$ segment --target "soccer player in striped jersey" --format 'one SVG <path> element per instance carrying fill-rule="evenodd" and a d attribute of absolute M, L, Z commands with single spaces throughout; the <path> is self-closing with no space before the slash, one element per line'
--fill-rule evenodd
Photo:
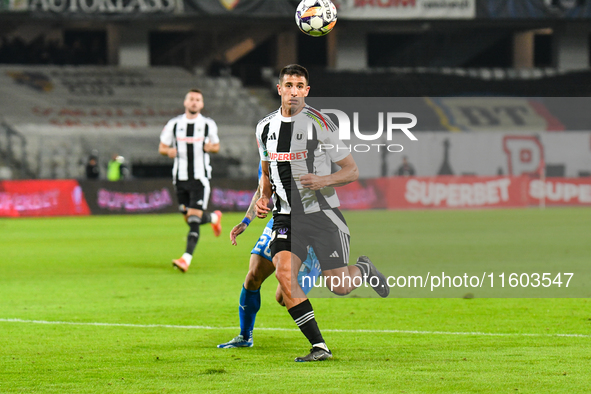
<path fill-rule="evenodd" d="M 217 153 L 220 148 L 217 126 L 214 120 L 201 114 L 204 105 L 203 96 L 200 90 L 192 89 L 186 94 L 184 102 L 185 113 L 170 120 L 164 128 L 160 136 L 159 153 L 170 158 L 174 159 L 173 174 L 173 180 L 179 204 L 179 210 L 184 216 L 189 228 L 186 244 L 185 253 L 178 259 L 173 260 L 173 266 L 179 269 L 183 273 L 188 270 L 200 235 L 200 225 L 210 223 L 217 238 L 221 233 L 221 223 L 222 213 L 218 211 L 206 212 L 210 191 L 209 180 L 211 176 L 210 153 Z"/>
<path fill-rule="evenodd" d="M 271 247 L 273 261 L 285 304 L 292 318 L 313 347 L 309 354 L 294 360 L 300 362 L 325 360 L 332 357 L 317 324 L 311 303 L 295 280 L 290 279 L 296 275 L 306 255 L 308 244 L 313 247 L 320 264 L 326 283 L 333 283 L 332 277 L 340 278 L 338 287 L 328 287 L 337 295 L 347 295 L 366 280 L 381 297 L 388 297 L 389 291 L 385 278 L 366 256 L 360 256 L 355 265 L 348 265 L 350 236 L 348 227 L 338 208 L 339 202 L 334 188 L 355 181 L 358 177 L 358 168 L 348 149 L 338 138 L 336 126 L 318 111 L 304 104 L 310 89 L 308 72 L 304 67 L 297 65 L 288 65 L 281 70 L 277 87 L 281 100 L 281 108 L 263 119 L 257 126 L 256 135 L 262 166 L 262 174 L 260 183 L 261 197 L 255 204 L 257 216 L 263 218 L 269 213 L 268 203 L 273 195 L 274 201 L 273 216 L 274 220 Z M 335 163 L 341 168 L 336 173 L 331 172 L 331 163 Z M 330 146 L 341 149 L 318 149 L 322 146 Z"/>
<path fill-rule="evenodd" d="M 269 243 L 271 239 L 273 220 L 271 218 L 252 250 L 249 265 L 249 270 L 247 274 L 241 291 L 239 303 L 240 334 L 228 342 L 216 346 L 220 348 L 253 347 L 253 332 L 256 316 L 260 308 L 260 288 L 262 284 L 276 269 L 273 265 Z M 320 273 L 320 266 L 312 248 L 309 248 L 307 256 L 298 273 L 298 280 L 305 295 L 309 292 Z M 236 238 L 245 231 L 249 224 L 255 217 L 255 204 L 260 197 L 260 188 L 258 188 L 242 221 L 233 228 L 230 234 L 232 244 L 237 245 Z M 279 284 L 276 293 L 276 300 L 284 307 L 283 294 Z M 259 180 L 263 169 L 259 165 Z"/>

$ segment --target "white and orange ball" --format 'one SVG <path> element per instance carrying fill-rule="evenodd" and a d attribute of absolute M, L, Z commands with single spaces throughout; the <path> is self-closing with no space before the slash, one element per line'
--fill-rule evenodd
<path fill-rule="evenodd" d="M 323 36 L 329 33 L 335 26 L 337 19 L 337 10 L 333 3 L 329 0 L 302 0 L 296 10 L 295 17 L 296 23 L 301 31 L 308 35 L 316 37 Z"/>

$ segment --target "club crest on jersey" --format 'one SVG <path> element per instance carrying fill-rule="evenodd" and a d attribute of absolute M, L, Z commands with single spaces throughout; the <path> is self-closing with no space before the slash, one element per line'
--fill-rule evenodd
<path fill-rule="evenodd" d="M 299 133 L 296 135 L 296 139 L 298 140 L 302 140 L 303 137 L 303 133 Z"/>
<path fill-rule="evenodd" d="M 308 151 L 304 150 L 305 151 L 293 152 L 278 152 L 270 153 L 269 157 L 271 161 L 275 161 L 282 162 L 291 161 L 306 160 L 308 156 Z"/>

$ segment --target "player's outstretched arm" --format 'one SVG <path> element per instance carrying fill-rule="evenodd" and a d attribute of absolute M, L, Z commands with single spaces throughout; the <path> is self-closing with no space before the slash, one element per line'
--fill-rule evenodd
<path fill-rule="evenodd" d="M 261 161 L 261 165 L 262 169 L 261 177 L 259 181 L 259 187 L 261 194 L 260 198 L 257 201 L 255 206 L 256 212 L 257 217 L 265 219 L 270 210 L 268 206 L 272 193 L 272 189 L 269 177 L 269 161 Z"/>
<path fill-rule="evenodd" d="M 351 154 L 336 163 L 342 169 L 332 174 L 324 176 L 320 176 L 313 174 L 307 174 L 300 177 L 301 184 L 305 188 L 313 190 L 318 190 L 327 187 L 336 187 L 348 184 L 358 179 L 359 173 L 358 168 Z"/>
<path fill-rule="evenodd" d="M 256 211 L 255 206 L 257 201 L 260 197 L 260 185 L 254 194 L 250 204 L 244 217 L 242 221 L 238 224 L 231 230 L 230 237 L 232 245 L 237 245 L 236 239 L 238 235 L 244 232 L 250 223 L 256 216 Z"/>

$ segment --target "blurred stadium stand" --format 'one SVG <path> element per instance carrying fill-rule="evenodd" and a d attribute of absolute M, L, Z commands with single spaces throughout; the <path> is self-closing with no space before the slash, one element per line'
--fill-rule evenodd
<path fill-rule="evenodd" d="M 159 135 L 163 126 L 170 118 L 183 113 L 182 100 L 188 89 L 194 86 L 203 89 L 206 105 L 204 115 L 213 117 L 219 125 L 224 141 L 220 155 L 216 156 L 216 170 L 219 175 L 237 177 L 250 176 L 257 162 L 255 144 L 252 136 L 255 123 L 268 112 L 242 85 L 240 80 L 233 76 L 210 77 L 200 73 L 192 74 L 182 69 L 173 67 L 133 68 L 103 67 L 5 66 L 0 68 L 1 91 L 0 102 L 0 115 L 4 120 L 1 136 L 0 152 L 12 166 L 18 169 L 17 175 L 23 177 L 56 178 L 83 177 L 86 158 L 94 151 L 99 151 L 102 170 L 113 153 L 120 153 L 133 166 L 151 165 L 169 165 L 171 161 L 157 154 Z"/>
<path fill-rule="evenodd" d="M 315 96 L 324 96 L 349 97 L 353 91 L 358 96 L 412 97 L 425 96 L 453 96 L 464 95 L 479 96 L 494 95 L 498 96 L 591 97 L 591 71 L 560 71 L 554 68 L 503 69 L 497 68 L 405 68 L 373 69 L 362 72 L 334 71 L 321 69 L 313 70 L 313 84 Z"/>
<path fill-rule="evenodd" d="M 240 178 L 256 176 L 257 153 L 253 133 L 256 121 L 279 105 L 275 87 L 277 71 L 285 64 L 299 62 L 311 70 L 311 97 L 417 97 L 409 102 L 423 115 L 416 130 L 426 132 L 450 132 L 437 114 L 426 112 L 423 97 L 469 96 L 484 98 L 497 96 L 524 97 L 519 105 L 534 113 L 541 108 L 550 114 L 531 118 L 531 133 L 551 130 L 588 131 L 581 108 L 587 102 L 577 101 L 577 113 L 570 114 L 554 100 L 532 105 L 536 97 L 589 97 L 591 93 L 591 0 L 452 0 L 372 1 L 336 0 L 340 19 L 333 33 L 323 38 L 311 38 L 297 31 L 292 17 L 299 0 L 166 0 L 149 3 L 124 0 L 117 2 L 66 0 L 0 0 L 0 177 L 25 178 L 83 177 L 87 156 L 98 150 L 102 174 L 112 153 L 124 155 L 135 176 L 163 176 L 169 172 L 170 161 L 157 155 L 158 136 L 166 120 L 182 112 L 182 96 L 191 87 L 203 89 L 206 103 L 204 114 L 217 120 L 223 144 L 221 152 L 213 158 L 215 176 Z M 457 120 L 454 131 L 473 131 L 468 123 Z M 436 102 L 437 111 L 453 111 L 455 104 Z M 485 110 L 495 111 L 486 101 L 474 100 Z M 508 124 L 504 132 L 525 131 Z M 576 122 L 565 119 L 581 117 Z"/>

